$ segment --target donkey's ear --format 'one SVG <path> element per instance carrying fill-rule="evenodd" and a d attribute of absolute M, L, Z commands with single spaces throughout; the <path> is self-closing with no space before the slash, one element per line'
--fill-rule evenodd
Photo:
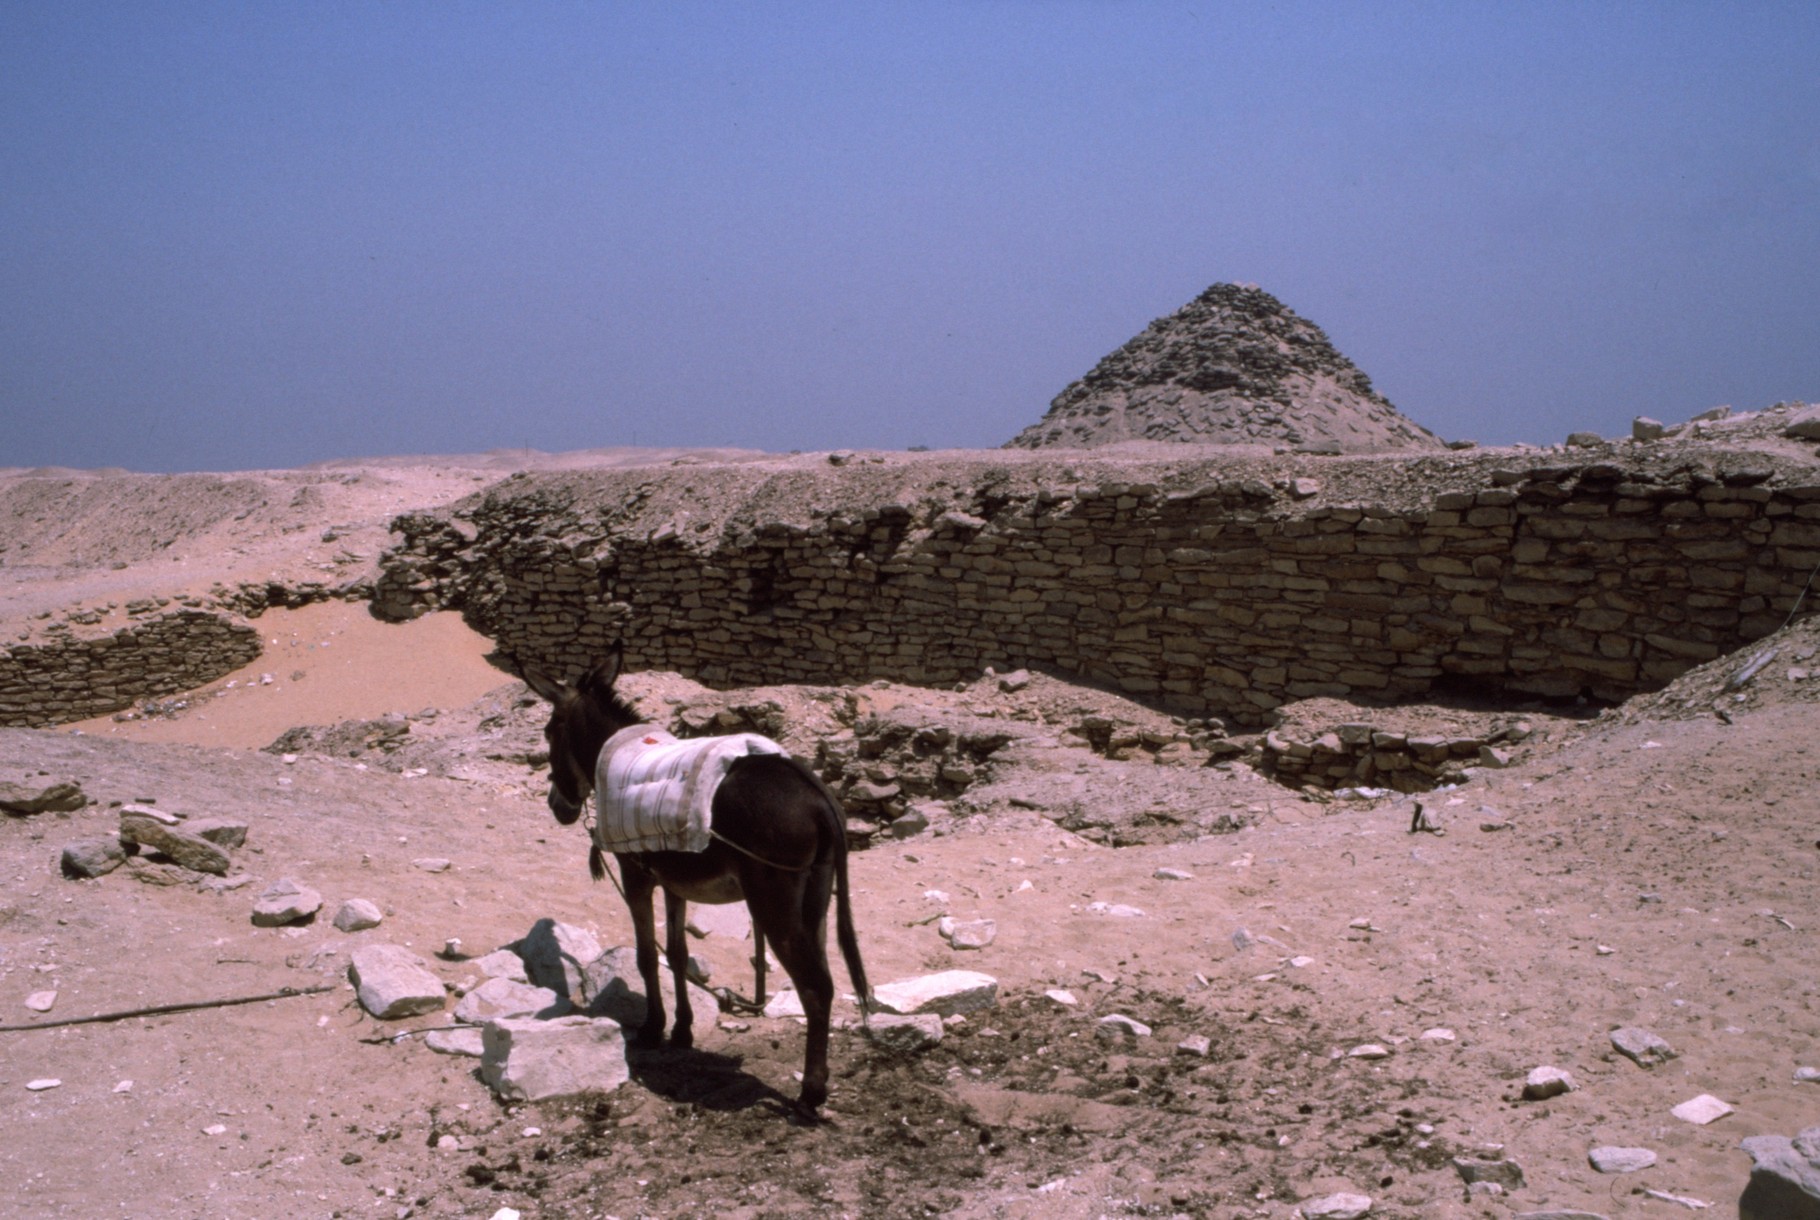
<path fill-rule="evenodd" d="M 602 695 L 610 694 L 623 665 L 623 647 L 616 646 L 611 654 L 586 674 L 577 684 L 577 689 Z"/>
<path fill-rule="evenodd" d="M 523 668 L 522 677 L 533 692 L 546 701 L 555 705 L 567 691 L 565 685 L 550 678 L 539 670 L 528 666 Z"/>

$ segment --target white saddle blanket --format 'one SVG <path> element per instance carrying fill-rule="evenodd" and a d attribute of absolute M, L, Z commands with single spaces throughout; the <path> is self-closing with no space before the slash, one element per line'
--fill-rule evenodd
<path fill-rule="evenodd" d="M 788 755 L 781 745 L 756 733 L 682 740 L 655 726 L 644 723 L 617 732 L 603 746 L 596 765 L 596 843 L 608 852 L 701 851 L 709 846 L 713 797 L 734 761 L 755 754 Z"/>

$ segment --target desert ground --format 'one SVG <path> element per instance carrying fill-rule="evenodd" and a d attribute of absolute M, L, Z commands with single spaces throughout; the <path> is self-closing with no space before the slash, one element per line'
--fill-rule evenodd
<path fill-rule="evenodd" d="M 1734 1216 L 1752 1164 L 1739 1140 L 1814 1125 L 1820 1089 L 1796 1070 L 1819 1065 L 1820 622 L 1810 614 L 1748 651 L 1776 655 L 1744 684 L 1734 655 L 1621 707 L 1524 706 L 1534 731 L 1507 767 L 1470 769 L 1463 785 L 1421 797 L 1429 828 L 1412 831 L 1412 798 L 1292 790 L 1238 758 L 1188 760 L 1102 744 L 1171 726 L 1163 712 L 1050 675 L 990 675 L 942 692 L 890 685 L 712 692 L 676 674 L 629 674 L 621 686 L 654 721 L 689 728 L 760 706 L 793 749 L 884 711 L 924 724 L 1004 727 L 980 781 L 912 837 L 870 836 L 849 862 L 861 948 L 874 985 L 955 968 L 995 977 L 997 1005 L 951 1022 L 939 1044 L 910 1055 L 872 1044 L 850 995 L 837 1009 L 831 1101 L 814 1125 L 793 1113 L 802 1029 L 791 1017 L 701 1016 L 694 1050 L 633 1053 L 633 1081 L 596 1099 L 502 1103 L 466 1058 L 435 1053 L 417 1033 L 451 1024 L 449 1010 L 392 1022 L 367 1016 L 347 979 L 350 952 L 373 938 L 411 947 L 457 992 L 474 983 L 475 961 L 549 919 L 593 930 L 603 947 L 630 943 L 630 923 L 611 885 L 590 880 L 584 829 L 558 827 L 545 807 L 540 705 L 454 614 L 381 624 L 356 598 L 262 612 L 263 657 L 239 673 L 119 715 L 53 728 L 0 730 L 0 782 L 81 785 L 82 809 L 0 817 L 0 1215 L 20 1216 L 572 1217 L 1204 1217 L 1284 1220 L 1337 1193 L 1370 1197 L 1372 1217 Z M 25 641 L 74 612 L 105 622 L 132 599 L 311 581 L 350 588 L 371 577 L 393 513 L 449 502 L 527 462 L 672 462 L 650 452 L 391 460 L 238 476 L 134 476 L 120 472 L 0 471 L 11 515 L 0 523 L 0 628 Z M 97 880 L 61 875 L 64 845 L 112 834 L 124 803 L 248 823 L 228 877 L 195 874 L 145 854 Z M 735 919 L 714 919 L 692 943 L 715 984 L 749 989 L 751 945 Z M 323 913 L 304 926 L 254 927 L 255 897 L 284 877 L 321 892 Z M 1613 1049 L 1617 1027 L 1648 1029 L 1677 1053 L 1647 1069 Z M 953 949 L 937 929 L 942 915 L 997 923 L 982 949 Z M 1505 1190 L 1469 1192 L 1455 1158 L 1502 1161 Z M 354 897 L 382 908 L 379 927 L 345 934 L 328 917 Z M 1602 1147 L 1650 1149 L 1653 1165 L 1600 1173 L 1588 1153 Z M 273 999 L 81 1024 L 66 1019 L 259 995 Z M 1525 1078 L 1542 1066 L 1571 1074 L 1572 1091 L 1525 1100 Z M 1398 713 L 1442 731 L 1474 709 L 1436 704 Z M 1671 1112 L 1705 1094 L 1731 1109 L 1705 1125 Z M 807 461 L 719 451 L 695 461 Z M 1149 1032 L 1114 1033 L 1107 1016 L 1131 1017 Z"/>

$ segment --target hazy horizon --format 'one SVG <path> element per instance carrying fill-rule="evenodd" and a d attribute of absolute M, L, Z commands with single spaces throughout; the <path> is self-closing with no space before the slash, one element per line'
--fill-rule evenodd
<path fill-rule="evenodd" d="M 1820 8 L 1800 5 L 1430 4 L 1199 6 L 1128 3 L 354 5 L 155 3 L 130 6 L 22 1 L 0 9 L 0 269 L 0 465 L 183 470 L 286 468 L 361 456 L 638 446 L 803 449 L 993 448 L 1041 418 L 1053 396 L 1124 342 L 1218 281 L 1254 282 L 1318 325 L 1404 415 L 1450 439 L 1550 444 L 1579 429 L 1621 436 L 1638 413 L 1674 422 L 1723 403 L 1742 411 L 1820 395 Z"/>

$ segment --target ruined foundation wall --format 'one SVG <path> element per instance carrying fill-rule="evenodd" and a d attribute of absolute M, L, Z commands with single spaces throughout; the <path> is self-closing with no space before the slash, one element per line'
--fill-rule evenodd
<path fill-rule="evenodd" d="M 406 515 L 394 525 L 404 542 L 387 557 L 374 608 L 394 618 L 452 606 L 520 661 L 574 674 L 624 639 L 629 667 L 673 669 L 714 685 L 889 680 L 948 685 L 988 667 L 1031 667 L 1093 680 L 1181 711 L 1261 724 L 1279 703 L 1315 695 L 1405 701 L 1458 682 L 1516 695 L 1629 697 L 1781 627 L 1820 560 L 1820 483 L 1810 462 L 1635 459 L 1517 466 L 1506 457 L 1300 463 L 1129 462 L 1114 468 L 1000 465 L 989 460 L 779 472 L 735 468 L 518 476 L 447 513 Z M 691 492 L 731 510 L 690 512 Z"/>
<path fill-rule="evenodd" d="M 192 609 L 185 609 L 132 624 L 113 634 L 84 638 L 76 636 L 0 648 L 0 725 L 31 726 L 65 723 L 114 712 L 145 699 L 193 689 L 254 661 L 262 652 L 258 631 L 231 618 Z"/>

